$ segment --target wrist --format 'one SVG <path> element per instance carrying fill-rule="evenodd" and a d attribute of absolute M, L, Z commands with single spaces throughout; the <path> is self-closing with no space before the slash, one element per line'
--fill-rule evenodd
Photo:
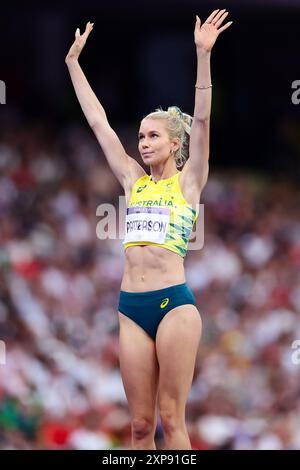
<path fill-rule="evenodd" d="M 203 49 L 205 48 L 199 47 L 197 46 L 196 48 L 196 52 L 198 56 L 205 57 L 210 57 L 211 53 L 211 50 Z"/>

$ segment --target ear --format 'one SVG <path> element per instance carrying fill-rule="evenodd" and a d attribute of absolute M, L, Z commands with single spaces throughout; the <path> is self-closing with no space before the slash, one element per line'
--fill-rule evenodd
<path fill-rule="evenodd" d="M 174 138 L 172 141 L 172 151 L 176 152 L 180 147 L 181 143 L 179 138 Z"/>

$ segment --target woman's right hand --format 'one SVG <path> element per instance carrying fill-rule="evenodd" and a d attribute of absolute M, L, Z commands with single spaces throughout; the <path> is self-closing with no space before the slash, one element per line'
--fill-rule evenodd
<path fill-rule="evenodd" d="M 75 36 L 75 40 L 70 49 L 66 57 L 65 61 L 66 63 L 71 60 L 77 60 L 83 48 L 84 47 L 88 37 L 93 28 L 94 23 L 87 22 L 86 26 L 85 31 L 81 36 L 79 28 L 76 29 Z"/>

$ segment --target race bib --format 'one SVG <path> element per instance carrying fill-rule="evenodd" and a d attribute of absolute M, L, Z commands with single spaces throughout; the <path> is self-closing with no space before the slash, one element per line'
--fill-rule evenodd
<path fill-rule="evenodd" d="M 164 243 L 170 219 L 170 209 L 163 207 L 145 207 L 135 206 L 127 209 L 125 225 L 125 238 L 123 243 L 136 242 L 151 242 L 160 244 Z"/>

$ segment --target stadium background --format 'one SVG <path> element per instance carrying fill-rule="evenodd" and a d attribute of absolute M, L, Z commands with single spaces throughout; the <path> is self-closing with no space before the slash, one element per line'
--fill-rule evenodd
<path fill-rule="evenodd" d="M 195 13 L 204 20 L 213 8 L 227 8 L 234 23 L 218 40 L 212 54 L 213 103 L 211 129 L 210 177 L 202 198 L 205 208 L 205 245 L 203 250 L 189 253 L 186 260 L 187 280 L 192 288 L 203 317 L 204 331 L 187 410 L 188 427 L 194 449 L 300 449 L 300 356 L 291 346 L 300 336 L 300 190 L 300 106 L 292 103 L 292 84 L 299 76 L 299 1 L 199 2 L 194 1 L 100 2 L 87 0 L 78 6 L 68 2 L 1 6 L 0 23 L 0 79 L 6 83 L 6 104 L 0 106 L 0 340 L 6 344 L 6 363 L 0 365 L 0 449 L 92 449 L 129 448 L 130 419 L 119 373 L 117 303 L 124 258 L 120 241 L 96 239 L 96 207 L 102 203 L 117 203 L 122 192 L 82 114 L 74 93 L 64 60 L 77 27 L 83 29 L 88 19 L 96 24 L 80 59 L 82 67 L 128 152 L 138 159 L 136 138 L 139 119 L 158 106 L 177 105 L 192 114 L 196 65 L 193 33 Z M 157 443 L 162 446 L 162 430 L 158 422 Z"/>

